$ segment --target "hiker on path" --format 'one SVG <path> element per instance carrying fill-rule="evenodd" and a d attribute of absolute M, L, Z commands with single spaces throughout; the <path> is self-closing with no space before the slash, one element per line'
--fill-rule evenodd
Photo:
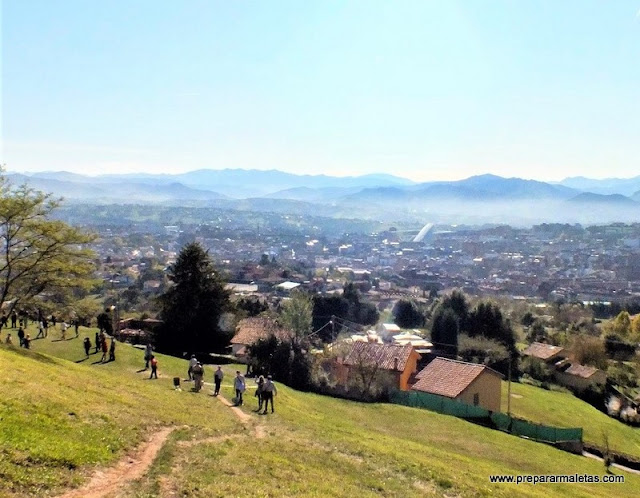
<path fill-rule="evenodd" d="M 30 349 L 30 347 L 31 339 L 29 334 L 27 334 L 23 341 L 23 344 L 24 348 L 29 349 Z"/>
<path fill-rule="evenodd" d="M 96 332 L 95 335 L 95 353 L 99 353 L 98 352 L 100 349 L 100 336 L 98 332 Z"/>
<path fill-rule="evenodd" d="M 214 396 L 218 396 L 220 391 L 221 383 L 224 377 L 224 372 L 222 371 L 221 366 L 218 366 L 216 371 L 214 375 L 214 381 L 215 385 Z"/>
<path fill-rule="evenodd" d="M 61 336 L 62 340 L 66 340 L 66 333 L 68 329 L 69 326 L 68 325 L 65 321 L 63 321 L 60 326 L 61 330 Z"/>
<path fill-rule="evenodd" d="M 145 370 L 149 368 L 149 364 L 153 356 L 152 352 L 153 350 L 151 343 L 148 343 L 145 349 L 144 357 L 145 363 Z"/>
<path fill-rule="evenodd" d="M 201 390 L 202 385 L 202 381 L 204 374 L 204 369 L 201 363 L 198 361 L 192 370 L 192 373 L 195 385 L 194 386 L 195 391 L 198 392 Z"/>
<path fill-rule="evenodd" d="M 19 341 L 19 346 L 22 347 L 24 342 L 25 334 L 24 330 L 21 328 L 19 328 L 17 335 L 18 335 Z"/>
<path fill-rule="evenodd" d="M 36 335 L 36 339 L 40 338 L 40 337 L 44 338 L 45 337 L 44 332 L 44 328 L 42 322 L 38 322 L 38 334 Z"/>
<path fill-rule="evenodd" d="M 149 378 L 150 379 L 154 378 L 155 376 L 156 380 L 158 378 L 157 373 L 157 368 L 158 362 L 154 355 L 151 355 L 150 361 L 151 365 L 151 374 Z"/>
<path fill-rule="evenodd" d="M 91 347 L 91 342 L 89 338 L 90 337 L 85 337 L 84 340 L 83 344 L 86 356 L 89 356 L 89 354 Z"/>
<path fill-rule="evenodd" d="M 11 334 L 9 333 L 6 338 L 5 343 L 7 345 L 13 345 L 13 342 Z"/>
<path fill-rule="evenodd" d="M 263 400 L 263 393 L 264 383 L 265 381 L 264 376 L 260 375 L 257 381 L 256 380 L 257 386 L 257 388 L 255 393 L 254 396 L 256 396 L 258 400 L 258 407 L 257 411 L 259 412 L 262 408 Z"/>
<path fill-rule="evenodd" d="M 111 341 L 111 342 L 109 350 L 109 361 L 115 361 L 115 351 L 116 343 L 115 345 L 115 340 L 112 336 Z"/>
<path fill-rule="evenodd" d="M 107 340 L 103 333 L 101 339 L 102 357 L 100 361 L 103 362 L 106 360 L 106 356 L 108 351 Z"/>
<path fill-rule="evenodd" d="M 198 361 L 195 354 L 192 354 L 190 359 L 189 361 L 188 376 L 188 380 L 193 380 L 193 368 L 197 365 Z"/>
<path fill-rule="evenodd" d="M 17 315 L 16 311 L 13 311 L 11 315 L 11 328 L 15 329 L 16 327 L 17 319 Z"/>
<path fill-rule="evenodd" d="M 272 381 L 272 376 L 268 375 L 267 379 L 263 387 L 264 410 L 262 414 L 267 414 L 267 409 L 270 400 L 271 402 L 271 413 L 274 413 L 274 397 L 277 393 L 276 385 Z"/>
<path fill-rule="evenodd" d="M 243 403 L 243 394 L 246 389 L 245 379 L 242 375 L 240 371 L 237 371 L 234 380 L 234 386 L 236 393 L 236 406 L 241 406 Z"/>

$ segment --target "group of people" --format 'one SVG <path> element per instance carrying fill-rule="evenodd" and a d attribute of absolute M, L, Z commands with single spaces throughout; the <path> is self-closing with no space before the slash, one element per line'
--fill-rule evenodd
<path fill-rule="evenodd" d="M 256 381 L 257 387 L 254 395 L 258 401 L 258 407 L 256 411 L 263 414 L 267 414 L 269 403 L 271 403 L 271 413 L 274 413 L 274 396 L 277 395 L 277 389 L 270 374 L 266 379 L 261 374 Z M 237 407 L 244 404 L 243 395 L 246 390 L 246 380 L 240 371 L 236 371 L 236 376 L 234 379 L 234 387 L 236 395 L 234 400 Z M 219 392 L 218 382 L 216 381 L 216 390 L 213 395 L 217 395 L 216 391 Z M 221 367 L 217 367 L 219 372 L 222 372 Z M 214 374 L 214 381 L 216 377 Z"/>
<path fill-rule="evenodd" d="M 115 351 L 116 345 L 114 337 L 111 337 L 110 345 L 108 345 L 106 334 L 102 331 L 95 333 L 95 354 L 102 351 L 102 356 L 100 362 L 104 362 L 107 361 L 107 353 L 109 354 L 108 361 L 115 361 Z M 92 345 L 89 337 L 85 337 L 83 343 L 84 350 L 87 357 L 89 356 Z"/>
<path fill-rule="evenodd" d="M 24 329 L 21 327 L 19 327 L 17 334 L 19 342 L 19 346 L 30 350 L 31 340 L 30 335 L 25 333 Z M 4 341 L 6 345 L 13 345 L 13 339 L 11 333 L 7 333 L 7 335 Z"/>
<path fill-rule="evenodd" d="M 274 413 L 274 396 L 277 395 L 277 389 L 271 375 L 265 377 L 260 375 L 256 381 L 257 386 L 256 391 L 254 396 L 257 397 L 258 405 L 257 412 L 261 412 L 267 415 L 269 404 L 271 404 L 271 413 Z M 195 354 L 192 354 L 189 360 L 187 375 L 187 380 L 194 382 L 193 392 L 198 392 L 202 389 L 205 372 L 203 364 L 198 360 Z M 244 404 L 243 396 L 246 390 L 246 380 L 240 371 L 236 371 L 233 384 L 235 390 L 234 405 L 239 406 Z M 152 353 L 152 347 L 149 343 L 145 350 L 145 360 L 146 364 L 145 369 L 149 368 L 149 361 L 151 361 L 152 367 L 151 379 L 154 375 L 157 379 L 157 362 Z M 214 383 L 214 389 L 213 396 L 219 395 L 224 375 L 224 371 L 218 365 L 213 377 Z M 176 388 L 179 388 L 179 379 L 177 379 Z"/>

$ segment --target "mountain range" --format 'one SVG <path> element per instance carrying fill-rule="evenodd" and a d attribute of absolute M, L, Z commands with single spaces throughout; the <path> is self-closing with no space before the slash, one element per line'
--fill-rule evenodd
<path fill-rule="evenodd" d="M 64 171 L 27 174 L 13 173 L 5 174 L 13 184 L 26 183 L 34 188 L 64 197 L 68 202 L 108 204 L 150 204 L 208 206 L 235 209 L 387 220 L 428 220 L 451 223 L 507 223 L 519 225 L 547 221 L 584 223 L 631 222 L 640 220 L 640 178 L 596 180 L 584 178 L 570 178 L 557 183 L 501 177 L 489 174 L 470 177 L 464 180 L 417 183 L 401 177 L 380 174 L 346 177 L 335 177 L 324 175 L 300 175 L 276 171 L 226 169 L 222 170 L 200 170 L 179 174 L 136 174 L 88 176 Z"/>

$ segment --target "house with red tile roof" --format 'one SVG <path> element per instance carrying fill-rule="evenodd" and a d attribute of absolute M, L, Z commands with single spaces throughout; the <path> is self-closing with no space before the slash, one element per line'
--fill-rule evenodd
<path fill-rule="evenodd" d="M 261 339 L 266 339 L 271 336 L 275 336 L 282 340 L 290 339 L 293 333 L 279 325 L 275 320 L 265 317 L 259 317 L 245 318 L 239 322 L 236 328 L 236 333 L 231 340 L 232 354 L 241 360 L 245 360 L 248 354 L 248 347 L 252 345 Z"/>
<path fill-rule="evenodd" d="M 337 358 L 334 370 L 338 385 L 347 386 L 351 381 L 360 376 L 366 371 L 368 376 L 382 374 L 393 387 L 403 390 L 409 390 L 409 380 L 417 371 L 417 364 L 421 356 L 411 345 L 403 346 L 356 341 L 348 345 L 341 356 Z"/>
<path fill-rule="evenodd" d="M 546 363 L 554 363 L 567 357 L 568 353 L 564 348 L 544 343 L 534 342 L 526 348 L 522 353 L 525 356 L 529 356 L 540 360 Z"/>
<path fill-rule="evenodd" d="M 501 382 L 503 375 L 484 365 L 437 357 L 416 375 L 417 382 L 412 386 L 412 390 L 420 391 L 479 406 L 492 411 L 500 412 L 501 402 Z"/>
<path fill-rule="evenodd" d="M 582 365 L 577 363 L 568 362 L 558 365 L 554 375 L 555 379 L 560 384 L 571 388 L 576 391 L 581 392 L 591 387 L 606 385 L 607 377 L 605 372 L 595 367 Z"/>

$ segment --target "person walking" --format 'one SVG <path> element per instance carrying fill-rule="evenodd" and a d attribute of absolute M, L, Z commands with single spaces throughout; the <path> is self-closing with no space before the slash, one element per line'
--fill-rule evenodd
<path fill-rule="evenodd" d="M 68 329 L 68 324 L 65 322 L 67 321 L 63 321 L 60 326 L 61 330 L 61 338 L 62 340 L 66 340 L 66 333 Z"/>
<path fill-rule="evenodd" d="M 108 349 L 106 337 L 102 333 L 101 338 L 102 357 L 100 361 L 103 362 L 106 360 L 106 356 L 108 352 Z"/>
<path fill-rule="evenodd" d="M 271 402 L 271 413 L 274 413 L 274 396 L 277 395 L 277 390 L 276 386 L 272 381 L 272 376 L 268 375 L 267 379 L 263 387 L 264 410 L 262 413 L 267 415 L 267 410 L 270 400 Z"/>
<path fill-rule="evenodd" d="M 202 381 L 204 374 L 204 369 L 201 363 L 198 361 L 192 370 L 192 374 L 194 382 L 194 388 L 195 392 L 200 392 L 202 385 Z"/>
<path fill-rule="evenodd" d="M 215 382 L 214 396 L 218 396 L 220 391 L 221 383 L 224 377 L 224 373 L 221 368 L 221 366 L 218 366 L 216 371 L 214 375 L 214 384 Z"/>
<path fill-rule="evenodd" d="M 80 326 L 79 320 L 80 319 L 76 318 L 73 323 L 74 324 L 75 332 L 75 337 L 77 338 L 79 335 L 79 324 Z"/>
<path fill-rule="evenodd" d="M 158 362 L 154 355 L 151 355 L 150 361 L 151 367 L 151 373 L 149 379 L 155 378 L 156 379 L 158 378 L 157 373 L 157 368 Z"/>
<path fill-rule="evenodd" d="M 16 328 L 17 318 L 17 314 L 15 310 L 14 310 L 11 315 L 11 328 L 14 329 Z"/>
<path fill-rule="evenodd" d="M 189 359 L 188 375 L 188 379 L 189 381 L 193 380 L 193 368 L 197 365 L 198 361 L 195 354 L 192 354 L 190 360 Z"/>
<path fill-rule="evenodd" d="M 95 335 L 95 353 L 98 353 L 100 349 L 100 336 L 98 332 L 96 332 Z"/>
<path fill-rule="evenodd" d="M 31 339 L 29 334 L 27 334 L 23 341 L 23 344 L 24 348 L 29 349 L 30 349 L 30 347 Z"/>
<path fill-rule="evenodd" d="M 25 334 L 25 333 L 22 327 L 20 327 L 17 334 L 19 339 L 19 346 L 22 347 L 24 342 Z"/>
<path fill-rule="evenodd" d="M 86 356 L 89 356 L 90 348 L 91 350 L 91 343 L 89 337 L 85 337 L 83 343 L 84 348 Z"/>
<path fill-rule="evenodd" d="M 116 347 L 115 340 L 112 336 L 109 351 L 109 361 L 115 361 L 115 349 Z"/>
<path fill-rule="evenodd" d="M 44 337 L 46 338 L 48 335 L 48 329 L 49 325 L 47 320 L 45 319 L 47 318 L 42 318 L 40 321 L 44 331 Z"/>
<path fill-rule="evenodd" d="M 149 342 L 145 348 L 144 358 L 145 362 L 145 370 L 149 368 L 149 364 L 153 356 L 152 351 L 153 353 L 153 348 L 151 344 Z"/>
<path fill-rule="evenodd" d="M 260 375 L 257 381 L 257 388 L 254 396 L 256 396 L 258 400 L 258 409 L 255 411 L 259 412 L 262 408 L 263 400 L 263 391 L 264 383 L 265 381 L 264 376 Z"/>
<path fill-rule="evenodd" d="M 38 322 L 38 334 L 36 335 L 36 339 L 40 338 L 40 337 L 44 338 L 45 337 L 43 324 L 40 320 L 40 322 Z"/>
<path fill-rule="evenodd" d="M 245 379 L 242 375 L 240 371 L 237 371 L 234 380 L 234 386 L 236 394 L 236 403 L 235 401 L 236 406 L 241 406 L 243 403 L 243 394 L 246 389 Z"/>

